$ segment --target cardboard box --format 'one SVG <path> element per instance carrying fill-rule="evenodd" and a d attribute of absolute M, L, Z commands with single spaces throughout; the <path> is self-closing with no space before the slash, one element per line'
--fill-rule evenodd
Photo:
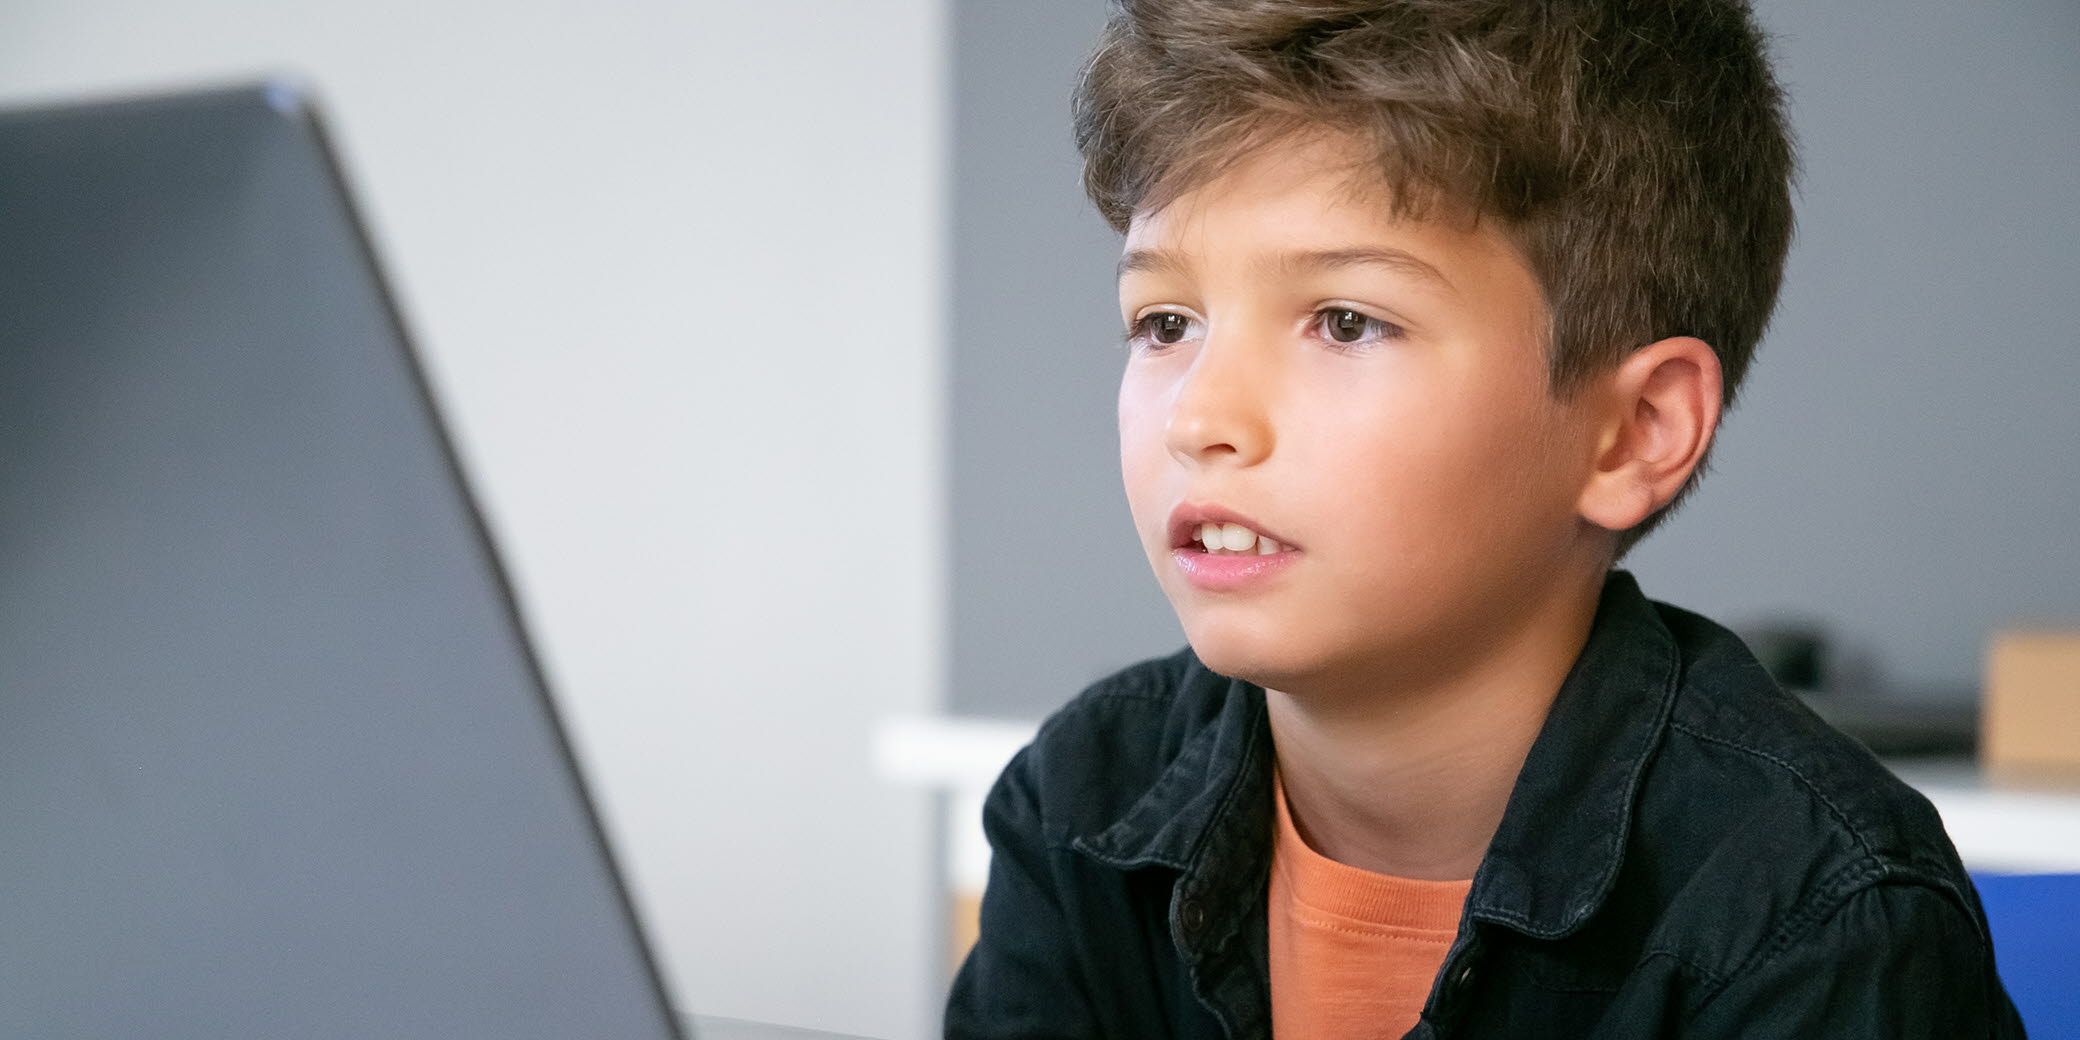
<path fill-rule="evenodd" d="M 1979 750 L 1981 765 L 1990 772 L 2080 779 L 2080 629 L 2064 630 L 2006 630 L 1995 635 L 1989 649 L 1981 708 L 1982 722 Z"/>

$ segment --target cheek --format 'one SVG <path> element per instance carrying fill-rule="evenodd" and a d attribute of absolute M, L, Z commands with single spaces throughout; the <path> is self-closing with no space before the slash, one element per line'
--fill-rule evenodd
<path fill-rule="evenodd" d="M 1152 411 L 1145 388 L 1130 376 L 1122 379 L 1117 405 L 1117 419 L 1120 449 L 1123 465 L 1132 465 L 1134 459 L 1145 451 Z"/>
<path fill-rule="evenodd" d="M 1543 419 L 1520 394 L 1483 393 L 1466 384 L 1449 393 L 1432 382 L 1426 392 L 1387 385 L 1356 392 L 1362 404 L 1312 411 L 1305 428 L 1306 461 L 1299 468 L 1331 476 L 1315 486 L 1322 515 L 1343 517 L 1332 527 L 1356 557 L 1373 566 L 1427 572 L 1496 542 L 1542 511 L 1545 494 L 1539 479 L 1549 465 L 1539 448 Z M 1287 447 L 1300 450 L 1301 444 L 1290 438 Z"/>
<path fill-rule="evenodd" d="M 1157 492 L 1165 454 L 1163 414 L 1159 407 L 1157 389 L 1144 379 L 1137 379 L 1131 371 L 1122 380 L 1117 406 L 1121 472 L 1130 507 L 1138 525 L 1144 522 L 1143 510 L 1160 506 L 1148 500 Z"/>
<path fill-rule="evenodd" d="M 1346 494 L 1383 508 L 1450 492 L 1461 476 L 1475 447 L 1469 440 L 1476 433 L 1463 397 L 1444 391 L 1435 380 L 1374 379 L 1353 381 L 1341 386 L 1320 385 L 1309 394 L 1312 406 L 1302 411 L 1281 444 L 1292 454 L 1308 456 L 1298 469 L 1327 476 L 1322 489 L 1333 494 Z"/>

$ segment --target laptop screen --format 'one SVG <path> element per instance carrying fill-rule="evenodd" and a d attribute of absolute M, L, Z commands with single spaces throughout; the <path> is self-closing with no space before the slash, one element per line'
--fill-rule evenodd
<path fill-rule="evenodd" d="M 308 101 L 290 86 L 262 86 L 0 113 L 0 964 L 0 1036 L 663 1038 L 677 1035 L 661 984 L 560 730 L 507 585 Z"/>

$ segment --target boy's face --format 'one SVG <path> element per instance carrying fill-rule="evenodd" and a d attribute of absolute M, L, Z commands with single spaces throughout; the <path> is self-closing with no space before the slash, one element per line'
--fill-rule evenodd
<path fill-rule="evenodd" d="M 1159 211 L 1138 213 L 1127 232 L 1119 291 L 1123 328 L 1132 327 L 1118 403 L 1122 472 L 1134 523 L 1157 577 L 1199 657 L 1217 671 L 1283 690 L 1364 688 L 1383 679 L 1414 681 L 1461 667 L 1534 616 L 1544 596 L 1596 545 L 1576 509 L 1596 448 L 1584 408 L 1550 398 L 1541 341 L 1547 313 L 1536 277 L 1492 224 L 1392 221 L 1381 201 L 1350 196 L 1342 142 L 1321 137 L 1265 150 Z M 1216 506 L 1248 518 L 1282 545 L 1276 555 L 1214 556 L 1172 527 L 1176 509 Z"/>

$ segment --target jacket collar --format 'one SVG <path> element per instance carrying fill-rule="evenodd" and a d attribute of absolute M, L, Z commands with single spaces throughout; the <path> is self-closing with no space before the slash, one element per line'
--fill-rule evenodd
<path fill-rule="evenodd" d="M 1272 746 L 1262 687 L 1212 672 L 1187 647 L 1184 670 L 1177 693 L 1178 700 L 1219 704 L 1213 719 L 1187 738 L 1173 761 L 1123 816 L 1099 833 L 1073 838 L 1072 847 L 1120 868 L 1160 865 L 1186 871 L 1200 858 L 1218 823 L 1241 815 L 1247 824 L 1249 797 L 1262 792 L 1268 799 Z M 1268 801 L 1261 797 L 1263 822 L 1270 822 Z"/>
<path fill-rule="evenodd" d="M 1665 730 L 1677 689 L 1680 661 L 1674 639 L 1630 572 L 1614 569 L 1607 575 L 1590 633 L 1526 758 L 1488 852 L 1476 872 L 1466 905 L 1468 915 L 1542 938 L 1556 938 L 1576 930 L 1603 904 L 1616 878 L 1629 834 L 1638 783 Z M 1215 674 L 1189 653 L 1178 697 L 1215 696 L 1221 705 L 1211 721 L 1186 740 L 1175 760 L 1123 816 L 1101 831 L 1072 838 L 1072 846 L 1086 855 L 1120 868 L 1162 865 L 1197 875 L 1211 849 L 1224 861 L 1243 848 L 1269 860 L 1272 745 L 1261 686 Z M 1259 869 L 1225 872 L 1237 890 L 1263 875 Z"/>
<path fill-rule="evenodd" d="M 1677 691 L 1681 663 L 1675 640 L 1629 571 L 1614 570 L 1608 574 L 1588 640 L 1563 683 L 1523 767 L 1468 897 L 1468 913 L 1544 939 L 1572 933 L 1600 908 L 1615 882 L 1629 835 L 1639 782 L 1666 730 Z"/>

